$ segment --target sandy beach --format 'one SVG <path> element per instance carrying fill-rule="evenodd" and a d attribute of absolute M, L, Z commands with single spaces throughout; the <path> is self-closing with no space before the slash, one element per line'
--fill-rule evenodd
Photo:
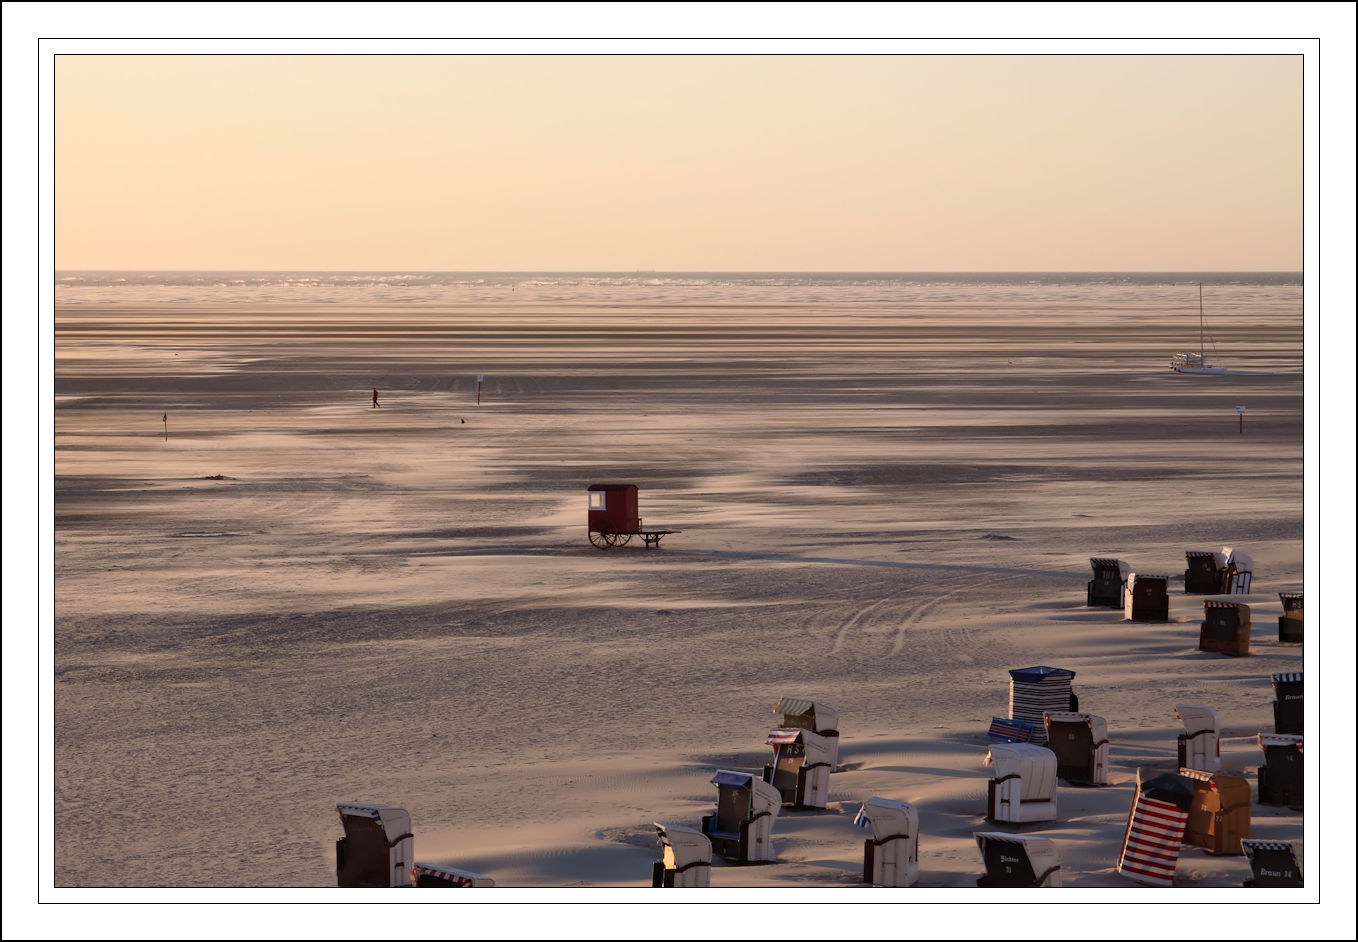
<path fill-rule="evenodd" d="M 1300 592 L 1319 555 L 1306 535 L 1301 288 L 1282 302 L 1229 298 L 1231 374 L 1187 377 L 1166 368 L 1184 333 L 1184 308 L 1157 301 L 1097 310 L 1052 296 L 1018 297 L 1003 307 L 930 304 L 568 304 L 534 299 L 447 306 L 294 306 L 285 311 L 166 305 L 58 308 L 55 328 L 54 901 L 124 902 L 169 888 L 177 899 L 337 902 L 354 896 L 335 888 L 339 801 L 394 805 L 410 811 L 416 858 L 490 876 L 476 903 L 811 902 L 808 926 L 888 918 L 836 903 L 1137 903 L 1139 917 L 1179 926 L 1268 926 L 1302 918 L 1291 906 L 1144 907 L 1143 903 L 1314 903 L 1352 890 L 1352 786 L 1317 698 L 1333 684 L 1351 690 L 1351 640 L 1315 635 L 1325 600 L 1312 580 L 1310 648 L 1278 641 L 1279 592 Z M 1307 673 L 1306 809 L 1253 802 L 1250 836 L 1304 846 L 1305 889 L 1247 890 L 1248 859 L 1184 845 L 1169 889 L 1139 885 L 1116 868 L 1139 770 L 1175 768 L 1178 704 L 1210 704 L 1221 716 L 1221 771 L 1257 783 L 1261 733 L 1273 732 L 1273 673 Z M 1042 893 L 976 889 L 985 868 L 973 834 L 986 830 L 988 724 L 1009 711 L 1010 670 L 1041 665 L 1071 670 L 1080 710 L 1106 718 L 1110 743 L 1106 786 L 1059 785 L 1057 822 L 1021 830 L 1055 841 L 1062 887 Z M 694 827 L 716 807 L 716 770 L 761 770 L 781 697 L 813 698 L 838 710 L 841 747 L 825 810 L 782 809 L 772 830 L 777 862 L 739 867 L 714 857 L 709 890 L 647 891 L 660 850 L 653 823 Z M 1253 557 L 1249 650 L 1245 658 L 1198 650 L 1204 596 L 1184 592 L 1185 551 L 1226 547 Z M 906 801 L 919 812 L 918 884 L 897 890 L 864 886 L 860 803 L 874 796 Z M 1118 557 L 1135 572 L 1170 576 L 1167 623 L 1128 622 L 1121 610 L 1085 604 L 1091 557 Z M 602 481 L 635 483 L 644 527 L 676 530 L 659 544 L 596 549 L 586 536 L 586 488 Z M 946 938 L 960 912 L 944 904 L 921 916 Z M 515 919 L 492 905 L 470 919 Z"/>

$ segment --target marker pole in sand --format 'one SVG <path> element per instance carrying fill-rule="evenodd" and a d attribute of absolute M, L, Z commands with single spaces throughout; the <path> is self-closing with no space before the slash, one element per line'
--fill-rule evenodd
<path fill-rule="evenodd" d="M 1246 406 L 1242 405 L 1235 406 L 1239 417 L 1239 434 L 1243 434 L 1243 418 L 1246 411 Z"/>
<path fill-rule="evenodd" d="M 484 376 L 481 374 L 477 374 L 477 405 L 481 405 L 481 388 Z"/>
<path fill-rule="evenodd" d="M 167 413 L 163 413 L 162 419 L 164 424 L 165 441 L 168 442 L 168 418 Z"/>

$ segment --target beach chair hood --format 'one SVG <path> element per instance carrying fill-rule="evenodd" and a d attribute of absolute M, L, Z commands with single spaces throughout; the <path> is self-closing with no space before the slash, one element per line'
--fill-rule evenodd
<path fill-rule="evenodd" d="M 749 816 L 763 812 L 767 812 L 776 817 L 781 807 L 782 797 L 778 790 L 758 776 L 751 773 L 726 770 L 719 770 L 710 781 L 715 785 L 725 785 L 745 788 L 749 789 Z"/>
<path fill-rule="evenodd" d="M 411 816 L 407 810 L 398 807 L 362 804 L 356 803 L 340 803 L 336 806 L 342 821 L 346 817 L 366 818 L 381 826 L 389 844 L 411 834 Z"/>
<path fill-rule="evenodd" d="M 787 717 L 796 716 L 806 717 L 813 724 L 811 728 L 815 732 L 822 733 L 833 730 L 838 730 L 838 716 L 837 711 L 823 703 L 804 698 L 782 697 L 775 707 L 773 712 L 782 714 Z"/>
<path fill-rule="evenodd" d="M 903 834 L 910 835 L 918 834 L 918 812 L 914 807 L 902 801 L 877 797 L 873 797 L 862 803 L 855 819 L 855 824 L 861 827 L 871 827 L 875 839 L 880 842 L 890 836 Z"/>
<path fill-rule="evenodd" d="M 1057 758 L 1054 752 L 1046 747 L 1028 743 L 997 743 L 991 745 L 986 764 L 992 765 L 994 778 L 1001 779 L 1017 775 L 1022 780 L 1021 796 L 1024 801 L 1055 795 L 1057 784 Z"/>
<path fill-rule="evenodd" d="M 1215 732 L 1218 727 L 1218 719 L 1216 711 L 1211 707 L 1200 705 L 1177 705 L 1175 709 L 1176 715 L 1183 723 L 1186 732 L 1190 734 L 1205 732 Z"/>
<path fill-rule="evenodd" d="M 1084 722 L 1089 728 L 1093 739 L 1096 744 L 1107 739 L 1107 723 L 1105 717 L 1087 713 L 1057 712 L 1050 712 L 1045 715 L 1051 723 L 1061 723 Z"/>
<path fill-rule="evenodd" d="M 701 858 L 705 852 L 710 857 L 710 842 L 707 836 L 696 829 L 678 825 L 662 825 L 654 822 L 657 833 L 657 838 L 662 847 L 674 848 L 677 856 L 687 859 Z"/>

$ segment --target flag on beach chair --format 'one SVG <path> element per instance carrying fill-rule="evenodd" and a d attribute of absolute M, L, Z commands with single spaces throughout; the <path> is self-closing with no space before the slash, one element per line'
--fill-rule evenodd
<path fill-rule="evenodd" d="M 1035 725 L 1016 720 L 999 717 L 993 717 L 987 736 L 989 742 L 1031 742 L 1036 731 Z"/>

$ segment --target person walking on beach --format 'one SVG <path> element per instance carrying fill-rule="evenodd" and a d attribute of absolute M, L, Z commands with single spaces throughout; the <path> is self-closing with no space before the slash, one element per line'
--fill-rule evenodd
<path fill-rule="evenodd" d="M 380 407 L 378 400 L 378 391 L 375 387 L 372 391 L 372 407 L 375 408 Z"/>

